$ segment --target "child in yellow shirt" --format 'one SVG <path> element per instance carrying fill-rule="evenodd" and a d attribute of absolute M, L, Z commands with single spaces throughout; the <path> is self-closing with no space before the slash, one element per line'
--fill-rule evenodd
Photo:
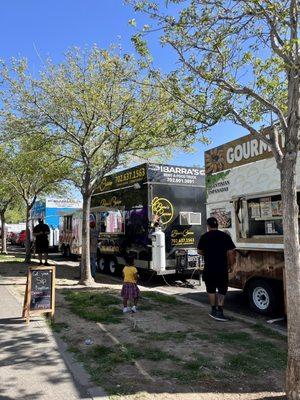
<path fill-rule="evenodd" d="M 132 311 L 133 313 L 137 312 L 137 305 L 139 297 L 140 292 L 137 283 L 138 273 L 136 268 L 134 264 L 134 257 L 130 255 L 126 255 L 125 260 L 126 264 L 123 270 L 123 275 L 124 281 L 121 292 L 121 296 L 123 297 L 123 307 L 124 305 L 123 312 L 126 313 Z M 128 300 L 132 300 L 134 304 L 132 308 L 128 307 Z"/>

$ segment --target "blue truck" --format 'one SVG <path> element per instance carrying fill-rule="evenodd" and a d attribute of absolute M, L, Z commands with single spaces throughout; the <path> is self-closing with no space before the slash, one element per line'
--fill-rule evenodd
<path fill-rule="evenodd" d="M 43 200 L 37 200 L 34 205 L 31 211 L 31 231 L 38 222 L 38 218 L 42 218 L 47 225 L 48 225 L 50 229 L 49 242 L 49 246 L 54 249 L 57 249 L 59 244 L 59 230 L 60 218 L 63 212 L 71 212 L 76 210 L 82 208 L 82 204 L 81 200 L 72 199 L 56 198 L 47 198 Z"/>

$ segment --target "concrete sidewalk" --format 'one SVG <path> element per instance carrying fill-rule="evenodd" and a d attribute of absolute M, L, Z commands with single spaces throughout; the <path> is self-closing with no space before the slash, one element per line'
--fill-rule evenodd
<path fill-rule="evenodd" d="M 21 318 L 22 306 L 12 294 L 1 278 L 0 280 L 0 400 L 37 400 L 50 400 L 107 399 L 101 388 L 93 388 L 86 374 L 78 363 L 74 361 L 70 355 L 66 353 L 62 343 L 57 341 L 43 319 L 39 318 L 32 321 L 27 327 Z"/>

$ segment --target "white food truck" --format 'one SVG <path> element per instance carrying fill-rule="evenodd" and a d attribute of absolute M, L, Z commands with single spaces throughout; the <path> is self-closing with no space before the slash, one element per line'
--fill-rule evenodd
<path fill-rule="evenodd" d="M 65 257 L 76 256 L 81 255 L 82 247 L 82 209 L 77 209 L 77 210 L 61 212 L 60 214 L 59 229 L 59 249 Z"/>
<path fill-rule="evenodd" d="M 257 312 L 264 314 L 270 314 L 283 307 L 283 274 L 284 260 L 282 214 L 282 207 L 280 189 L 280 175 L 271 151 L 265 143 L 250 134 L 205 152 L 207 201 L 207 216 L 215 216 L 219 222 L 220 229 L 225 230 L 230 234 L 237 247 L 237 262 L 230 276 L 230 286 L 243 289 L 247 294 L 252 308 Z M 300 189 L 300 173 L 297 178 L 297 185 Z M 297 202 L 300 203 L 300 191 Z M 300 160 L 297 169 L 300 171 Z"/>

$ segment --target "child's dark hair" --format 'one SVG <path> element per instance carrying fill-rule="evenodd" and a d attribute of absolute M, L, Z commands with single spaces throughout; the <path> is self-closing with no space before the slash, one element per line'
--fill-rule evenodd
<path fill-rule="evenodd" d="M 125 261 L 127 265 L 132 266 L 134 265 L 134 261 L 135 259 L 133 255 L 131 254 L 125 254 Z"/>

